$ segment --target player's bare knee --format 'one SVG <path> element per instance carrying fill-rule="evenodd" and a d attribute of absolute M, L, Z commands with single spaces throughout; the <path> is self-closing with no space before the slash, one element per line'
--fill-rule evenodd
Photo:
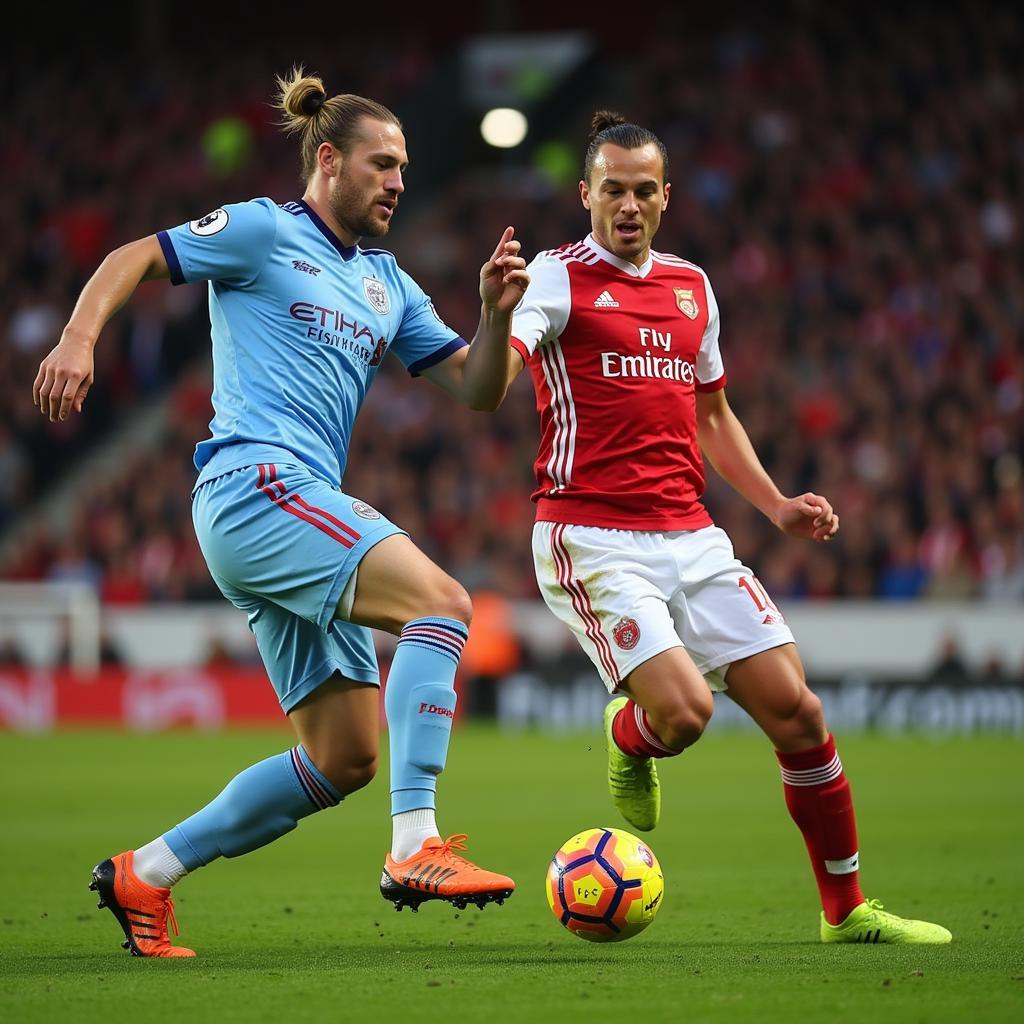
<path fill-rule="evenodd" d="M 376 752 L 352 750 L 332 750 L 329 746 L 317 747 L 315 743 L 307 740 L 304 744 L 306 751 L 313 763 L 343 797 L 366 786 L 375 776 L 378 764 L 378 758 Z"/>
<path fill-rule="evenodd" d="M 819 698 L 810 689 L 804 688 L 796 715 L 794 717 L 801 734 L 809 739 L 819 743 L 824 741 L 827 735 L 823 707 Z"/>
<path fill-rule="evenodd" d="M 782 749 L 793 750 L 812 747 L 823 743 L 828 735 L 821 700 L 808 687 L 802 687 L 792 700 L 778 710 L 766 731 L 773 742 Z"/>
<path fill-rule="evenodd" d="M 473 612 L 472 601 L 469 594 L 462 585 L 450 577 L 446 577 L 446 584 L 444 598 L 446 610 L 441 614 L 461 622 L 468 627 L 471 623 Z"/>
<path fill-rule="evenodd" d="M 375 778 L 378 762 L 375 756 L 364 761 L 351 764 L 348 769 L 346 782 L 341 791 L 344 795 L 355 792 L 369 784 Z"/>
<path fill-rule="evenodd" d="M 460 583 L 443 573 L 439 573 L 428 589 L 418 600 L 419 609 L 416 617 L 438 616 L 456 620 L 469 627 L 472 619 L 472 602 L 468 593 Z"/>
<path fill-rule="evenodd" d="M 680 751 L 696 743 L 709 723 L 714 705 L 710 701 L 679 704 L 666 712 L 657 722 L 659 738 L 671 749 Z"/>
<path fill-rule="evenodd" d="M 350 756 L 337 764 L 332 766 L 332 770 L 324 773 L 343 797 L 353 793 L 369 784 L 376 775 L 378 760 L 376 755 L 367 754 Z"/>

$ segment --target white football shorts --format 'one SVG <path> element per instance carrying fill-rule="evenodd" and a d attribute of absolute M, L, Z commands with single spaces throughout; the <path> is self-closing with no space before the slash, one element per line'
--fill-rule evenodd
<path fill-rule="evenodd" d="M 728 535 L 718 527 L 666 532 L 621 530 L 537 521 L 533 535 L 533 552 L 538 583 L 547 606 L 573 633 L 595 665 L 609 692 L 613 692 L 634 668 L 667 649 L 684 646 L 712 690 L 725 690 L 724 672 L 733 662 L 795 640 L 783 617 L 753 573 L 736 558 Z"/>

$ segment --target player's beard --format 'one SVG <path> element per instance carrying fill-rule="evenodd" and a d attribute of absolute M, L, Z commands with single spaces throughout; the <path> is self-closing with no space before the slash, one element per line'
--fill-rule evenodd
<path fill-rule="evenodd" d="M 367 237 L 383 237 L 389 232 L 390 222 L 374 214 L 376 197 L 367 206 L 364 190 L 348 179 L 343 179 L 330 194 L 330 207 L 336 221 L 347 228 L 356 238 Z"/>

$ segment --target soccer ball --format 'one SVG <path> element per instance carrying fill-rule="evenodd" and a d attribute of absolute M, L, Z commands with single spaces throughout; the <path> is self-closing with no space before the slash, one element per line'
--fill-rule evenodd
<path fill-rule="evenodd" d="M 616 828 L 592 828 L 573 836 L 555 854 L 547 872 L 546 889 L 549 905 L 557 920 L 572 933 L 587 941 L 604 942 L 622 941 L 639 933 L 652 922 L 663 900 L 664 882 L 660 866 L 651 849 L 634 835 Z"/>

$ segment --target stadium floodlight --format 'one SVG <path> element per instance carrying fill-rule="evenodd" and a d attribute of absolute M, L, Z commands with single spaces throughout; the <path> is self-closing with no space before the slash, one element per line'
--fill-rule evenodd
<path fill-rule="evenodd" d="M 482 137 L 488 144 L 497 148 L 512 148 L 520 144 L 527 134 L 528 122 L 523 113 L 513 108 L 496 108 L 489 111 L 482 119 L 480 129 Z"/>

